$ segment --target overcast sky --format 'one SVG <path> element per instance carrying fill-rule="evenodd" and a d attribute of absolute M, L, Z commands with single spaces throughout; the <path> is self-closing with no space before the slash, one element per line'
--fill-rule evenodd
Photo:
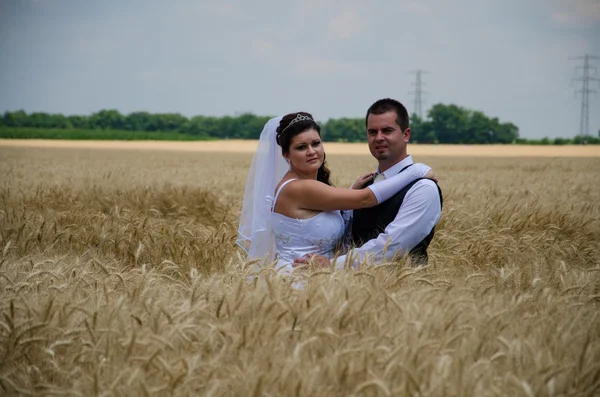
<path fill-rule="evenodd" d="M 588 53 L 600 55 L 600 0 L 307 0 L 301 1 L 267 0 L 160 1 L 150 0 L 0 0 L 0 111 L 19 110 L 86 115 L 108 107 L 121 111 L 178 112 L 187 116 L 232 114 L 249 111 L 263 115 L 276 115 L 299 110 L 311 111 L 318 120 L 342 117 L 361 117 L 374 100 L 387 96 L 402 100 L 412 112 L 414 106 L 412 70 L 425 69 L 424 111 L 436 103 L 454 103 L 518 125 L 523 138 L 572 136 L 579 132 L 581 98 L 573 93 L 582 86 L 572 82 L 582 62 L 568 59 Z M 600 94 L 590 97 L 590 134 L 596 135 L 600 126 Z M 600 92 L 600 83 L 590 86 Z"/>

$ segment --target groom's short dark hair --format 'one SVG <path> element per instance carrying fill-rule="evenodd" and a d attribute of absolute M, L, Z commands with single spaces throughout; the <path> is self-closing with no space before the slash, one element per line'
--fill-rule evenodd
<path fill-rule="evenodd" d="M 367 112 L 365 119 L 365 126 L 369 125 L 368 124 L 368 118 L 370 114 L 380 115 L 390 111 L 395 111 L 397 115 L 396 120 L 402 131 L 406 130 L 409 126 L 409 116 L 408 112 L 406 108 L 403 104 L 396 100 L 389 98 L 385 98 L 377 101 L 370 106 Z"/>

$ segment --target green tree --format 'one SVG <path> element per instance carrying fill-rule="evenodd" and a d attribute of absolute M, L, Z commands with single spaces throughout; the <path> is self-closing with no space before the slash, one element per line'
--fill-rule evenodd
<path fill-rule="evenodd" d="M 364 120 L 362 119 L 340 118 L 342 119 L 329 119 L 323 126 L 323 139 L 326 141 L 353 142 L 365 142 L 367 137 L 366 132 L 366 128 L 364 124 Z"/>
<path fill-rule="evenodd" d="M 433 129 L 433 125 L 431 121 L 426 121 L 422 119 L 417 115 L 413 114 L 410 118 L 411 139 L 410 137 L 411 143 L 425 143 L 429 144 L 433 143 L 437 143 L 437 138 Z"/>
<path fill-rule="evenodd" d="M 553 144 L 556 145 L 565 145 L 570 143 L 570 140 L 568 139 L 558 137 L 554 139 Z"/>
<path fill-rule="evenodd" d="M 258 139 L 263 128 L 266 123 L 271 117 L 267 116 L 257 116 L 251 113 L 245 113 L 235 118 L 233 123 L 235 130 L 230 133 L 230 136 L 234 137 L 237 139 Z"/>
<path fill-rule="evenodd" d="M 578 135 L 573 138 L 572 143 L 575 144 L 596 144 L 600 143 L 600 138 L 592 137 L 594 136 L 589 136 L 585 137 L 580 135 Z"/>
<path fill-rule="evenodd" d="M 42 112 L 34 112 L 27 116 L 26 123 L 28 127 L 48 129 L 60 129 L 71 128 L 72 126 L 68 118 L 61 114 L 50 114 Z"/>
<path fill-rule="evenodd" d="M 498 118 L 488 118 L 482 111 L 471 111 L 456 105 L 435 104 L 428 113 L 430 120 L 426 122 L 421 122 L 417 118 L 417 123 L 423 131 L 417 134 L 416 139 L 422 142 L 430 142 L 436 139 L 441 143 L 479 144 L 500 143 L 512 143 L 517 141 L 519 131 L 517 126 L 511 123 L 500 123 Z M 421 136 L 426 134 L 426 139 Z"/>
<path fill-rule="evenodd" d="M 85 116 L 73 115 L 69 116 L 68 117 L 69 123 L 71 124 L 72 128 L 77 129 L 91 129 L 89 117 Z"/>
<path fill-rule="evenodd" d="M 463 143 L 464 132 L 468 129 L 469 117 L 468 112 L 464 109 L 456 105 L 450 105 L 436 104 L 429 110 L 428 115 L 431 120 L 433 130 L 439 143 Z"/>
<path fill-rule="evenodd" d="M 90 127 L 94 129 L 98 129 L 109 130 L 107 129 L 123 130 L 125 126 L 125 117 L 118 112 L 119 111 L 112 109 L 107 110 L 102 110 L 90 116 Z"/>
<path fill-rule="evenodd" d="M 495 132 L 495 127 L 488 117 L 486 117 L 484 113 L 480 111 L 475 111 L 469 113 L 468 126 L 457 143 L 477 144 L 486 143 L 490 143 L 493 141 Z"/>
<path fill-rule="evenodd" d="M 238 121 L 237 117 L 233 117 L 229 115 L 215 119 L 219 136 L 226 139 L 235 139 L 245 134 L 240 130 Z"/>
<path fill-rule="evenodd" d="M 220 118 L 215 117 L 199 116 L 195 116 L 190 120 L 188 130 L 189 128 L 190 133 L 223 139 L 228 137 L 221 128 L 223 123 L 220 122 Z"/>
<path fill-rule="evenodd" d="M 4 125 L 11 127 L 27 127 L 27 119 L 28 117 L 25 111 L 20 110 L 13 112 L 5 112 L 3 116 Z"/>
<path fill-rule="evenodd" d="M 62 129 L 124 131 L 179 133 L 222 139 L 257 139 L 269 117 L 246 113 L 234 116 L 215 117 L 198 115 L 189 119 L 178 113 L 163 113 L 153 114 L 146 111 L 136 111 L 124 116 L 115 109 L 103 109 L 89 116 L 53 114 L 42 112 L 27 113 L 22 110 L 4 113 L 0 120 L 0 126 L 8 128 L 27 128 L 57 130 Z M 520 139 L 518 127 L 511 123 L 502 123 L 496 118 L 488 118 L 482 111 L 471 111 L 453 104 L 447 105 L 439 103 L 433 106 L 428 113 L 428 119 L 422 119 L 415 114 L 411 116 L 411 143 L 526 143 L 537 144 L 546 142 Z M 324 141 L 365 142 L 367 137 L 363 118 L 340 118 L 321 123 Z M 597 141 L 597 138 L 588 137 L 588 142 Z M 573 142 L 580 142 L 582 138 L 576 138 Z M 560 144 L 561 140 L 552 143 Z"/>
<path fill-rule="evenodd" d="M 497 128 L 492 127 L 492 129 L 495 133 L 495 138 L 494 142 L 499 143 L 508 144 L 516 142 L 519 137 L 519 128 L 514 124 L 509 122 L 507 123 L 502 123 L 495 127 Z"/>
<path fill-rule="evenodd" d="M 125 116 L 124 125 L 125 130 L 137 131 L 153 131 L 149 128 L 153 125 L 154 116 L 149 113 L 145 111 L 136 111 L 138 112 L 133 112 Z"/>
<path fill-rule="evenodd" d="M 208 133 L 205 127 L 204 122 L 205 116 L 196 116 L 191 118 L 182 132 L 193 135 L 204 136 L 213 136 Z"/>
<path fill-rule="evenodd" d="M 186 117 L 178 113 L 165 113 L 161 114 L 155 114 L 152 121 L 152 131 L 178 131 L 183 130 L 189 121 Z"/>

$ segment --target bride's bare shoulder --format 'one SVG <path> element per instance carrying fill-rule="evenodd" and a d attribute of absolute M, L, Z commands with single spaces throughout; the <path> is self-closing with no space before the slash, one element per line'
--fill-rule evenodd
<path fill-rule="evenodd" d="M 282 187 L 285 183 L 286 187 L 292 185 L 296 185 L 296 183 L 293 183 L 297 181 L 299 182 L 303 180 L 293 176 L 287 176 L 287 175 L 282 178 L 282 180 L 276 185 L 274 194 L 278 194 L 276 193 L 281 190 Z"/>

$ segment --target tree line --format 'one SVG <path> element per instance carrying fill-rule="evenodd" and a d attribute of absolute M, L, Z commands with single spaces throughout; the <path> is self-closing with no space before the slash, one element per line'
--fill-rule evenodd
<path fill-rule="evenodd" d="M 240 115 L 219 117 L 198 115 L 189 118 L 177 113 L 152 113 L 141 111 L 123 114 L 113 109 L 105 109 L 88 116 L 55 114 L 39 112 L 27 113 L 23 110 L 11 112 L 7 111 L 0 118 L 0 137 L 19 137 L 19 131 L 28 131 L 22 136 L 30 138 L 51 136 L 66 139 L 84 139 L 88 136 L 109 136 L 105 139 L 130 139 L 128 135 L 140 137 L 158 137 L 164 134 L 166 138 L 191 140 L 196 139 L 258 139 L 264 125 L 271 117 L 245 113 Z M 515 124 L 508 122 L 500 122 L 498 118 L 486 116 L 483 112 L 470 110 L 456 105 L 435 104 L 428 112 L 426 118 L 422 119 L 415 115 L 411 116 L 412 143 L 492 144 L 529 143 L 538 144 L 559 144 L 582 143 L 582 137 L 547 139 L 531 141 L 519 137 L 519 129 Z M 318 123 L 322 126 L 322 136 L 325 141 L 350 142 L 366 142 L 365 122 L 364 118 L 337 118 Z M 588 143 L 600 143 L 598 138 L 592 138 Z M 85 131 L 114 131 L 109 134 Z M 37 130 L 53 130 L 52 134 L 42 132 Z M 139 134 L 145 132 L 153 134 Z"/>

